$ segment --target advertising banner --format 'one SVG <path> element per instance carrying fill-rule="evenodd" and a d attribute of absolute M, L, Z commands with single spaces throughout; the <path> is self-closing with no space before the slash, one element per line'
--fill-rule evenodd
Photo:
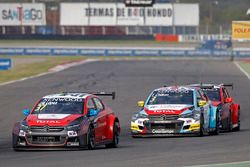
<path fill-rule="evenodd" d="M 7 70 L 11 68 L 12 66 L 12 62 L 10 58 L 0 58 L 0 70 Z"/>
<path fill-rule="evenodd" d="M 233 21 L 232 24 L 232 39 L 250 39 L 250 21 Z"/>
<path fill-rule="evenodd" d="M 0 26 L 17 26 L 24 25 L 22 26 L 42 25 L 46 25 L 46 14 L 45 5 L 41 3 L 0 3 Z"/>
<path fill-rule="evenodd" d="M 199 26 L 199 4 L 174 4 L 174 25 L 177 26 Z"/>
<path fill-rule="evenodd" d="M 169 26 L 173 25 L 173 9 L 172 4 L 156 4 L 151 7 L 127 7 L 122 3 L 65 3 L 61 3 L 60 20 L 60 25 L 68 26 L 72 25 L 77 26 L 85 26 L 89 25 L 94 26 L 114 26 L 118 25 L 123 26 L 135 26 L 139 25 L 154 26 L 164 25 L 165 26 Z"/>

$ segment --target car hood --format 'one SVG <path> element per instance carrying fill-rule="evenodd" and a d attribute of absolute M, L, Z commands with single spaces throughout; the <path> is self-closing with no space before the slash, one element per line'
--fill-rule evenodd
<path fill-rule="evenodd" d="M 30 114 L 27 118 L 26 120 L 29 126 L 46 126 L 44 125 L 51 126 L 66 126 L 72 122 L 73 121 L 82 116 L 81 114 Z"/>
<path fill-rule="evenodd" d="M 170 115 L 178 115 L 185 111 L 186 110 L 194 106 L 192 105 L 187 105 L 183 104 L 179 105 L 173 104 L 167 104 L 162 105 L 149 105 L 144 108 L 144 111 L 149 115 L 163 115 L 161 114 Z"/>

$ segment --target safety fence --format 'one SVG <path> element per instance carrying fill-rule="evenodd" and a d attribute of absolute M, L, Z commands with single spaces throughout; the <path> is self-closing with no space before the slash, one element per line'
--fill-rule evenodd
<path fill-rule="evenodd" d="M 156 48 L 133 48 L 135 49 L 127 48 L 0 48 L 0 55 L 9 55 L 7 56 L 16 55 L 23 55 L 46 56 L 60 56 L 58 55 L 65 56 L 173 56 L 186 57 L 184 56 L 193 57 L 233 57 L 231 56 L 238 57 L 250 57 L 250 53 L 249 50 L 232 51 L 226 50 L 212 50 L 190 49 L 184 49 L 186 50 L 178 49 L 174 50 L 170 49 Z"/>

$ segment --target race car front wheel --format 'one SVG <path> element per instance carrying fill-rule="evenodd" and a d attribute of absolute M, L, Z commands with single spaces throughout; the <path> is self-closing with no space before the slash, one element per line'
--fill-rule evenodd
<path fill-rule="evenodd" d="M 238 112 L 238 126 L 233 129 L 235 131 L 240 131 L 240 109 Z"/>
<path fill-rule="evenodd" d="M 90 126 L 88 131 L 87 138 L 88 149 L 91 150 L 93 150 L 95 147 L 95 135 L 94 128 Z"/>
<path fill-rule="evenodd" d="M 200 120 L 200 130 L 199 135 L 201 138 L 204 134 L 204 118 L 202 114 L 201 113 Z"/>
<path fill-rule="evenodd" d="M 115 122 L 113 126 L 113 138 L 112 143 L 108 144 L 106 144 L 106 147 L 109 148 L 116 148 L 118 146 L 119 140 L 119 134 L 120 136 L 119 127 L 119 123 L 117 122 Z"/>

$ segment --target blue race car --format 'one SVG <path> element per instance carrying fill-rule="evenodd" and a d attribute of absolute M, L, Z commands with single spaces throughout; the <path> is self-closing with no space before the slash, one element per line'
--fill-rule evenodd
<path fill-rule="evenodd" d="M 196 87 L 178 86 L 171 86 L 169 87 L 162 87 L 154 90 L 149 96 L 145 103 L 144 101 L 138 101 L 138 106 L 141 107 L 140 111 L 132 116 L 131 125 L 131 129 L 132 137 L 162 136 L 185 135 L 194 135 L 203 136 L 204 134 L 208 134 L 219 135 L 219 124 L 220 122 L 219 113 L 216 106 L 213 106 L 211 102 L 200 88 Z"/>

